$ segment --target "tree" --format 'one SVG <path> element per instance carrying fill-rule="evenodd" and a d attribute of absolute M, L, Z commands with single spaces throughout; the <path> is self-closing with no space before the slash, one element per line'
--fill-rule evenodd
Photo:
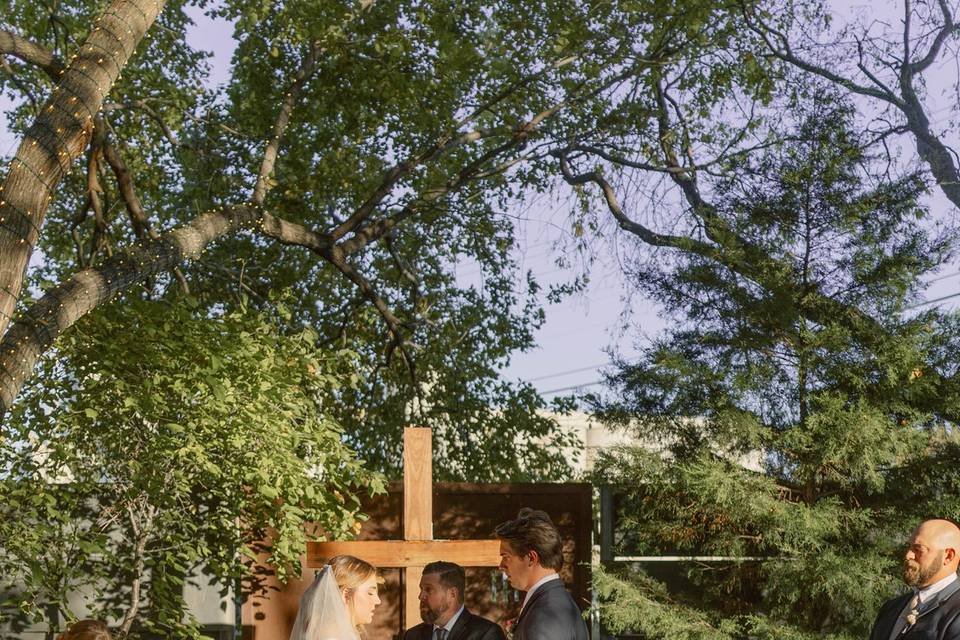
<path fill-rule="evenodd" d="M 11 575 L 26 578 L 25 601 L 62 602 L 66 590 L 103 577 L 125 601 L 98 600 L 99 606 L 123 615 L 124 624 L 169 630 L 181 621 L 180 585 L 187 567 L 201 564 L 226 580 L 241 571 L 231 555 L 268 527 L 283 525 L 277 560 L 295 557 L 303 523 L 312 518 L 336 533 L 352 513 L 275 513 L 299 495 L 273 503 L 266 494 L 253 501 L 261 510 L 242 514 L 248 531 L 231 529 L 247 479 L 217 443 L 234 422 L 210 425 L 207 405 L 252 408 L 267 388 L 216 384 L 228 371 L 211 372 L 219 348 L 271 349 L 274 342 L 301 335 L 303 349 L 348 350 L 357 358 L 337 377 L 358 378 L 317 411 L 328 427 L 339 418 L 344 440 L 370 455 L 365 468 L 397 469 L 400 424 L 415 421 L 437 427 L 448 455 L 438 461 L 441 478 L 556 478 L 567 469 L 555 423 L 534 413 L 545 404 L 530 388 L 499 381 L 497 371 L 514 349 L 529 347 L 542 317 L 532 279 L 526 283 L 508 254 L 514 241 L 512 219 L 502 213 L 520 191 L 504 174 L 539 152 L 537 136 L 551 118 L 611 84 L 610 75 L 592 76 L 567 52 L 582 42 L 576 30 L 589 22 L 588 8 L 548 3 L 532 33 L 510 3 L 480 7 L 446 2 L 293 2 L 264 14 L 260 3 L 227 2 L 210 11 L 236 24 L 238 45 L 231 82 L 223 89 L 203 90 L 204 56 L 185 42 L 186 4 L 138 1 L 108 5 L 79 1 L 43 7 L 32 1 L 12 2 L 0 40 L 5 66 L 4 87 L 28 97 L 9 120 L 23 136 L 0 197 L 0 333 L 0 414 L 10 417 L 1 439 L 10 504 L 26 506 L 9 520 Z M 134 450 L 171 461 L 172 486 L 140 466 L 111 468 L 115 481 L 104 485 L 96 474 L 48 487 L 46 468 L 113 452 L 119 464 Z M 216 511 L 225 532 L 172 518 L 166 498 Z M 278 336 L 245 328 L 236 313 L 278 314 L 285 290 L 290 314 Z M 79 380 L 103 392 L 79 367 L 115 383 L 110 411 L 90 404 L 94 396 L 74 395 Z M 177 421 L 141 416 L 139 407 L 176 406 L 189 389 L 205 390 L 199 401 L 185 404 Z M 198 458 L 215 459 L 231 502 L 210 488 L 213 471 L 174 454 L 194 442 Z M 117 331 L 67 330 L 112 299 L 121 307 L 90 319 Z M 162 369 L 145 389 L 128 380 L 130 362 Z M 485 274 L 480 286 L 457 283 L 454 266 L 474 262 Z M 107 537 L 87 508 L 129 515 Z M 346 455 L 339 439 L 324 439 L 314 453 L 337 461 Z M 20 405 L 12 404 L 47 351 L 52 356 Z M 289 474 L 295 476 L 311 458 L 280 437 L 291 454 Z M 535 438 L 547 446 L 523 461 L 516 447 Z M 225 335 L 243 331 L 264 345 L 232 345 Z M 33 249 L 42 249 L 45 264 L 22 278 Z M 188 540 L 181 555 L 161 553 L 168 541 Z M 21 449 L 45 452 L 56 435 L 55 457 L 38 459 Z M 153 605 L 138 615 L 135 584 Z M 135 430 L 137 437 L 108 428 L 115 421 Z M 53 405 L 66 412 L 56 425 L 47 410 Z M 524 185 L 536 185 L 541 176 L 520 173 Z M 84 170 L 79 176 L 68 170 L 81 157 Z M 572 30 L 563 44 L 554 37 L 562 28 Z M 96 554 L 108 547 L 113 565 Z"/>
<path fill-rule="evenodd" d="M 933 311 L 907 313 L 922 289 L 920 278 L 949 257 L 955 234 L 936 225 L 918 202 L 927 188 L 919 175 L 910 172 L 891 180 L 874 174 L 864 134 L 855 132 L 853 108 L 828 90 L 817 101 L 798 104 L 799 122 L 788 141 L 742 159 L 713 184 L 713 229 L 694 230 L 688 244 L 668 247 L 636 265 L 636 284 L 681 321 L 645 349 L 639 363 L 620 361 L 608 380 L 611 393 L 592 398 L 599 417 L 660 445 L 662 451 L 625 450 L 604 460 L 598 478 L 622 491 L 620 545 L 628 553 L 748 557 L 754 560 L 685 565 L 686 574 L 669 588 L 646 574 L 605 574 L 600 577 L 601 616 L 613 630 L 639 629 L 650 637 L 710 638 L 863 637 L 882 601 L 898 588 L 893 580 L 900 537 L 930 513 L 956 518 L 958 474 L 942 467 L 960 451 L 954 422 L 936 404 L 924 405 L 933 385 L 926 371 L 954 372 L 942 357 L 957 343 L 956 320 Z M 880 320 L 878 332 L 851 331 L 848 318 L 817 313 L 824 298 Z M 770 271 L 745 273 L 733 258 L 736 245 L 769 259 L 752 267 Z M 735 241 L 704 252 L 705 238 L 721 228 Z"/>
<path fill-rule="evenodd" d="M 100 8 L 81 0 L 38 13 L 34 2 L 14 2 L 5 18 L 13 28 L 0 35 L 0 50 L 11 62 L 5 88 L 30 96 L 10 119 L 24 138 L 4 189 L 0 255 L 3 316 L 16 315 L 0 349 L 0 412 L 8 410 L 39 358 L 73 322 L 123 291 L 142 284 L 148 296 L 171 299 L 187 291 L 212 311 L 246 302 L 266 310 L 278 291 L 292 290 L 299 303 L 290 306 L 298 321 L 315 328 L 323 345 L 356 351 L 366 375 L 340 416 L 355 444 L 367 446 L 372 463 L 389 472 L 400 466 L 397 447 L 382 447 L 384 429 L 398 434 L 401 421 L 429 424 L 460 459 L 482 461 L 502 478 L 558 478 L 566 464 L 549 446 L 533 469 L 522 469 L 510 442 L 536 437 L 562 445 L 554 424 L 536 414 L 546 406 L 529 386 L 502 382 L 498 373 L 513 351 L 531 348 L 533 331 L 544 320 L 535 282 L 519 273 L 509 254 L 514 243 L 514 220 L 504 213 L 525 187 L 544 184 L 544 174 L 524 168 L 524 161 L 541 156 L 540 138 L 560 113 L 580 108 L 625 72 L 598 66 L 609 53 L 583 45 L 596 33 L 589 7 L 550 3 L 537 7 L 537 19 L 527 24 L 508 1 L 483 8 L 447 2 L 297 3 L 264 14 L 256 3 L 228 2 L 208 11 L 236 25 L 237 50 L 229 84 L 205 91 L 203 55 L 185 42 L 186 3 L 140 2 Z M 36 246 L 46 261 L 30 273 L 33 287 L 13 313 L 27 259 Z M 483 270 L 480 285 L 458 282 L 454 266 L 466 262 Z M 440 472 L 459 479 L 478 470 L 440 466 Z M 484 449 L 485 435 L 497 429 L 502 446 Z M 66 171 L 82 155 L 84 172 Z"/>
<path fill-rule="evenodd" d="M 382 477 L 370 471 L 343 442 L 343 433 L 330 411 L 356 374 L 351 353 L 317 351 L 314 332 L 285 333 L 259 313 L 238 311 L 212 319 L 185 305 L 132 300 L 92 314 L 58 344 L 55 356 L 44 359 L 42 382 L 30 385 L 8 424 L 17 446 L 2 449 L 0 547 L 6 594 L 20 592 L 13 602 L 27 618 L 49 620 L 51 606 L 67 618 L 76 614 L 66 609 L 69 592 L 90 592 L 89 607 L 119 621 L 119 633 L 126 638 L 133 630 L 177 637 L 198 637 L 197 622 L 185 615 L 182 586 L 188 578 L 239 587 L 244 594 L 257 588 L 259 546 L 269 539 L 268 565 L 282 578 L 292 569 L 297 575 L 307 537 L 339 538 L 353 533 L 362 494 L 385 490 Z M 139 332 L 128 331 L 131 322 L 139 323 Z"/>

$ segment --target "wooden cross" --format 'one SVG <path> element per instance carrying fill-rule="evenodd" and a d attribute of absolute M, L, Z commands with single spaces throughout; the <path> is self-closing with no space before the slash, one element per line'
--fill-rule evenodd
<path fill-rule="evenodd" d="M 432 488 L 432 453 L 431 432 L 429 428 L 404 428 L 403 475 L 403 514 L 404 540 L 332 542 L 312 542 L 307 544 L 307 568 L 321 568 L 330 557 L 340 554 L 354 555 L 380 568 L 400 568 L 404 573 L 404 618 L 401 622 L 402 630 L 419 623 L 419 585 L 423 567 L 431 561 L 444 560 L 471 567 L 499 566 L 499 540 L 472 540 L 458 541 L 433 539 Z"/>

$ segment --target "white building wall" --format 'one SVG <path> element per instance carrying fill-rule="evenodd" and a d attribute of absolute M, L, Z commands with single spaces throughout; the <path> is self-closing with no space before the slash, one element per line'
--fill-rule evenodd
<path fill-rule="evenodd" d="M 652 451 L 663 451 L 663 445 L 652 440 L 646 440 L 639 438 L 627 430 L 614 430 L 602 424 L 595 418 L 585 412 L 578 411 L 565 415 L 554 414 L 547 412 L 543 414 L 556 420 L 564 432 L 577 436 L 580 446 L 567 448 L 564 456 L 570 461 L 575 477 L 579 478 L 593 470 L 601 452 L 619 446 L 640 446 Z M 759 450 L 745 455 L 729 456 L 745 468 L 759 472 L 763 470 L 763 454 Z"/>

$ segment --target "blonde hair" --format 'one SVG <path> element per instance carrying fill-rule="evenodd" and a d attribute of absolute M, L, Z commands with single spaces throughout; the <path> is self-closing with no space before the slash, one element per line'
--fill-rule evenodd
<path fill-rule="evenodd" d="M 74 623 L 63 633 L 58 636 L 58 640 L 112 640 L 112 637 L 105 623 L 98 620 L 87 619 Z"/>
<path fill-rule="evenodd" d="M 355 620 L 354 606 L 352 597 L 359 586 L 371 578 L 377 576 L 377 570 L 375 566 L 359 558 L 344 554 L 332 557 L 327 564 L 333 572 L 333 576 L 339 589 L 346 592 L 347 598 L 347 607 L 352 620 Z M 362 630 L 362 625 L 357 625 L 358 629 Z"/>

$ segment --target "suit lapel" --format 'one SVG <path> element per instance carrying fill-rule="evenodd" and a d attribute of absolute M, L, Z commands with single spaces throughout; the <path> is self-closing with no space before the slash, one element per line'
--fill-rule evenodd
<path fill-rule="evenodd" d="M 558 585 L 563 589 L 563 584 L 562 579 L 557 578 L 547 582 L 538 587 L 529 600 L 523 608 L 517 620 L 517 625 L 519 625 L 520 621 L 524 618 L 527 612 L 532 608 L 536 601 L 543 597 L 545 593 L 552 589 L 557 587 Z"/>
<path fill-rule="evenodd" d="M 447 636 L 447 640 L 458 640 L 464 633 L 469 623 L 469 619 L 472 615 L 465 607 L 457 621 Z"/>
<path fill-rule="evenodd" d="M 960 579 L 957 579 L 938 593 L 936 597 L 921 606 L 917 616 L 918 619 L 937 609 L 943 603 L 956 593 L 960 588 Z"/>

